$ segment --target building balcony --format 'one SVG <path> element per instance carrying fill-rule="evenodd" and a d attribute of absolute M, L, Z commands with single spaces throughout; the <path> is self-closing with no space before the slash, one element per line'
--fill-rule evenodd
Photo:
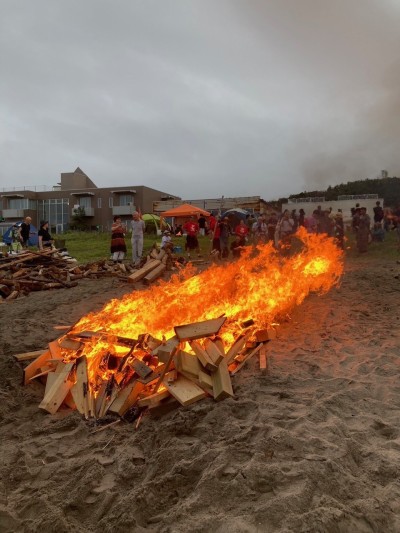
<path fill-rule="evenodd" d="M 118 216 L 127 215 L 132 215 L 133 212 L 137 210 L 135 205 L 127 205 L 125 206 L 115 206 L 112 208 L 112 212 L 113 216 L 120 215 Z"/>
<path fill-rule="evenodd" d="M 24 218 L 25 216 L 25 210 L 23 209 L 3 209 L 2 211 L 2 215 L 5 219 L 14 218 Z"/>
<path fill-rule="evenodd" d="M 88 217 L 94 217 L 94 208 L 92 207 L 84 207 L 84 212 L 83 216 Z M 77 214 L 76 213 L 75 210 L 77 208 L 73 208 L 71 212 L 72 217 Z"/>

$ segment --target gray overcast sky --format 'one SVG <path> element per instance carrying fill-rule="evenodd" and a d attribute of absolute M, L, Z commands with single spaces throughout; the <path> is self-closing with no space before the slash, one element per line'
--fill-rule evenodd
<path fill-rule="evenodd" d="M 145 185 L 188 198 L 259 195 L 268 200 L 351 180 L 377 177 L 383 168 L 400 177 L 400 0 L 0 0 L 0 186 L 54 185 L 62 172 L 69 172 L 80 166 L 98 186 Z"/>

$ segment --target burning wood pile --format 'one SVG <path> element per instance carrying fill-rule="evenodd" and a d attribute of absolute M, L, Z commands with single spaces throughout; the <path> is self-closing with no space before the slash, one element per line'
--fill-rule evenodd
<path fill-rule="evenodd" d="M 64 404 L 79 411 L 86 418 L 100 419 L 110 413 L 123 416 L 135 409 L 136 417 L 143 408 L 153 409 L 173 398 L 185 407 L 208 396 L 218 401 L 233 395 L 231 376 L 237 373 L 250 358 L 258 354 L 262 373 L 267 372 L 266 343 L 275 336 L 275 330 L 254 330 L 254 322 L 250 320 L 243 324 L 244 330 L 230 346 L 226 345 L 218 334 L 227 319 L 223 316 L 215 319 L 174 327 L 175 335 L 166 341 L 161 341 L 149 335 L 142 335 L 138 340 L 92 332 L 67 333 L 58 340 L 51 342 L 47 349 L 24 369 L 24 383 L 28 384 L 35 379 L 45 380 L 45 393 L 39 407 L 53 414 Z M 37 352 L 15 356 L 20 361 L 35 357 Z M 93 356 L 93 349 L 98 352 Z"/>
<path fill-rule="evenodd" d="M 156 408 L 166 402 L 176 401 L 185 406 L 207 396 L 219 400 L 233 395 L 231 379 L 249 359 L 257 354 L 262 372 L 267 370 L 266 344 L 276 333 L 271 326 L 284 317 L 309 294 L 326 292 L 338 283 L 343 269 L 342 252 L 328 236 L 309 234 L 301 229 L 297 234 L 300 241 L 294 253 L 284 256 L 270 244 L 246 249 L 238 260 L 211 267 L 198 274 L 190 263 L 169 279 L 150 286 L 147 291 L 133 291 L 122 298 L 109 301 L 100 311 L 84 316 L 59 339 L 50 343 L 47 351 L 21 355 L 18 360 L 37 358 L 25 368 L 25 383 L 38 379 L 46 380 L 45 394 L 40 407 L 54 414 L 63 402 L 74 407 L 87 418 L 101 419 L 109 413 L 122 416 L 134 415 L 144 407 Z M 144 266 L 129 276 L 134 281 L 165 271 L 164 257 L 150 257 Z"/>

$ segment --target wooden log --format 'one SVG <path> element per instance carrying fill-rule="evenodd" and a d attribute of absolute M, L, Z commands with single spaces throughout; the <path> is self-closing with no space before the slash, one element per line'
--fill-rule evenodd
<path fill-rule="evenodd" d="M 206 393 L 197 385 L 185 377 L 180 375 L 177 380 L 172 383 L 169 383 L 165 381 L 163 383 L 173 397 L 178 400 L 180 404 L 184 406 L 189 405 L 205 397 Z"/>
<path fill-rule="evenodd" d="M 185 325 L 178 326 L 174 328 L 176 334 L 181 341 L 193 340 L 206 337 L 209 337 L 217 334 L 226 320 L 226 316 L 223 316 L 218 318 Z"/>
<path fill-rule="evenodd" d="M 155 268 L 144 277 L 143 280 L 144 283 L 149 284 L 151 283 L 161 276 L 166 269 L 166 265 L 162 263 L 163 264 L 161 264 Z"/>
<path fill-rule="evenodd" d="M 226 355 L 226 361 L 228 365 L 231 363 L 236 356 L 244 347 L 251 333 L 252 332 L 248 332 L 247 334 L 241 335 L 236 339 L 234 343 L 228 351 Z"/>
<path fill-rule="evenodd" d="M 108 409 L 109 412 L 112 412 L 122 416 L 127 412 L 129 408 L 133 406 L 137 400 L 139 395 L 143 391 L 144 385 L 138 381 L 134 380 L 124 387 L 118 394 L 113 402 Z"/>
<path fill-rule="evenodd" d="M 75 363 L 67 363 L 64 368 L 63 371 L 57 374 L 55 379 L 48 392 L 44 397 L 42 401 L 38 407 L 47 411 L 52 414 L 56 412 L 65 398 L 68 392 L 73 385 L 70 375 Z"/>
<path fill-rule="evenodd" d="M 15 299 L 19 296 L 20 292 L 19 290 L 14 290 L 4 299 L 7 301 L 9 301 Z"/>
<path fill-rule="evenodd" d="M 44 352 L 43 348 L 42 350 L 27 352 L 21 354 L 17 354 L 13 356 L 18 362 L 23 361 L 35 359 L 44 353 Z"/>
<path fill-rule="evenodd" d="M 217 371 L 212 374 L 213 391 L 214 399 L 218 401 L 223 399 L 229 396 L 233 397 L 233 392 L 232 385 L 230 377 L 226 360 L 222 361 L 217 370 Z"/>
<path fill-rule="evenodd" d="M 10 287 L 9 286 L 4 284 L 0 284 L 0 296 L 4 297 L 2 298 L 6 298 L 10 295 L 11 291 Z"/>
<path fill-rule="evenodd" d="M 142 279 L 143 278 L 150 272 L 162 263 L 158 260 L 154 259 L 152 260 L 151 260 L 147 263 L 141 268 L 136 271 L 127 278 L 130 283 L 134 283 Z"/>
<path fill-rule="evenodd" d="M 224 358 L 224 353 L 220 351 L 218 347 L 211 339 L 207 338 L 204 342 L 204 347 L 206 351 L 213 363 L 217 366 L 219 365 Z"/>
<path fill-rule="evenodd" d="M 191 340 L 190 345 L 197 357 L 201 364 L 207 369 L 211 371 L 216 371 L 218 367 L 214 363 L 207 353 L 197 341 L 192 341 Z"/>

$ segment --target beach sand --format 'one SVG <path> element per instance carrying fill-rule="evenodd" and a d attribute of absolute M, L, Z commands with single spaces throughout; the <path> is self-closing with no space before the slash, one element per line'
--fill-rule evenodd
<path fill-rule="evenodd" d="M 378 260 L 366 261 L 348 260 L 341 285 L 323 296 L 312 295 L 278 328 L 278 338 L 268 344 L 269 376 L 260 375 L 255 357 L 233 379 L 235 398 L 217 403 L 208 398 L 186 408 L 180 407 L 158 418 L 144 416 L 137 431 L 134 424 L 122 423 L 92 435 L 93 423 L 83 420 L 78 412 L 62 409 L 53 416 L 38 409 L 44 387 L 37 383 L 22 387 L 22 367 L 11 355 L 45 348 L 48 342 L 61 335 L 52 326 L 73 323 L 90 311 L 99 309 L 110 299 L 133 289 L 112 279 L 82 281 L 76 288 L 33 293 L 28 297 L 0 305 L 1 327 L 0 354 L 0 532 L 10 532 L 228 532 L 380 532 L 400 532 L 400 349 L 399 266 Z"/>

